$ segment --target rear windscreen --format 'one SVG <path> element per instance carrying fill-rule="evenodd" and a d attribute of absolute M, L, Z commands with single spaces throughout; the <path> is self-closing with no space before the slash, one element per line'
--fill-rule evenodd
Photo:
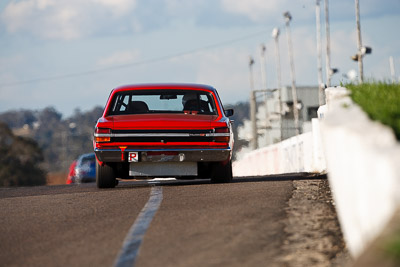
<path fill-rule="evenodd" d="M 217 114 L 215 103 L 212 93 L 206 91 L 188 90 L 134 90 L 130 91 L 124 91 L 114 94 L 108 115 L 140 114 L 163 113 L 187 113 L 203 115 L 213 115 Z"/>

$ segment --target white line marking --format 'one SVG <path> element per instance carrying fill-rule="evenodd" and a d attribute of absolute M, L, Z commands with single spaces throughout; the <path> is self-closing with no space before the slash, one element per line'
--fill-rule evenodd
<path fill-rule="evenodd" d="M 148 201 L 131 227 L 125 239 L 121 250 L 117 258 L 114 266 L 119 267 L 134 266 L 136 258 L 138 254 L 142 240 L 143 240 L 145 233 L 149 226 L 162 201 L 163 197 L 162 191 L 162 187 L 156 186 L 151 189 L 150 197 Z"/>

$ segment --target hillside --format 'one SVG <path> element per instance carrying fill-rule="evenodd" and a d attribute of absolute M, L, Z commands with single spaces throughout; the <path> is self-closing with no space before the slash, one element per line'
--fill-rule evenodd
<path fill-rule="evenodd" d="M 75 110 L 72 116 L 64 119 L 61 113 L 52 107 L 48 107 L 41 110 L 12 110 L 0 114 L 0 122 L 3 122 L 10 127 L 15 135 L 31 138 L 36 141 L 43 152 L 44 159 L 43 168 L 49 172 L 66 172 L 71 162 L 81 154 L 87 153 L 93 151 L 92 140 L 93 132 L 96 121 L 102 114 L 103 108 L 96 107 L 89 111 L 83 112 L 78 109 Z M 243 124 L 243 120 L 248 118 L 249 108 L 248 103 L 241 103 L 230 105 L 225 105 L 225 109 L 232 108 L 236 111 L 233 117 L 231 117 L 234 121 L 233 125 L 235 134 L 235 151 L 240 147 L 248 143 L 245 141 L 237 140 L 237 128 Z"/>
<path fill-rule="evenodd" d="M 65 119 L 62 118 L 62 114 L 52 107 L 48 107 L 42 110 L 18 110 L 10 111 L 0 114 L 0 120 L 8 125 L 13 130 L 14 134 L 34 139 L 42 150 L 44 157 L 44 169 L 50 172 L 58 172 L 66 171 L 71 163 L 78 155 L 92 151 L 92 136 L 95 123 L 102 113 L 102 108 L 98 107 L 86 112 L 82 112 L 79 110 L 75 110 L 72 116 Z"/>
<path fill-rule="evenodd" d="M 0 155 L 1 153 L 0 162 L 0 187 L 5 186 L 19 186 L 42 185 L 46 183 L 45 173 L 41 167 L 41 165 L 43 158 L 42 152 L 35 141 L 29 138 L 14 135 L 6 124 L 0 122 Z"/>

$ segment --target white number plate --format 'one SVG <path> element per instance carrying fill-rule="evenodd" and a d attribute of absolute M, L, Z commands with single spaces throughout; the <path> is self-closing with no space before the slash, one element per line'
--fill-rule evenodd
<path fill-rule="evenodd" d="M 139 153 L 137 152 L 129 152 L 128 158 L 128 162 L 138 162 L 139 160 Z"/>

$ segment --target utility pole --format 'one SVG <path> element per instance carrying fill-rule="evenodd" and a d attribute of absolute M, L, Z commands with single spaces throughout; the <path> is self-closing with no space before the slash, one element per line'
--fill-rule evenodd
<path fill-rule="evenodd" d="M 395 70 L 394 61 L 392 56 L 390 56 L 389 59 L 390 71 L 392 79 L 392 83 L 396 83 L 396 79 Z"/>
<path fill-rule="evenodd" d="M 357 36 L 358 54 L 358 58 L 359 78 L 359 82 L 360 84 L 363 83 L 363 62 L 362 60 L 363 56 L 361 53 L 362 46 L 361 31 L 360 21 L 359 8 L 359 0 L 355 0 L 356 19 Z"/>
<path fill-rule="evenodd" d="M 266 62 L 266 46 L 263 44 L 261 44 L 260 49 L 260 62 L 261 72 L 262 84 L 263 90 L 265 90 L 264 96 L 265 114 L 265 128 L 266 126 L 265 133 L 266 143 L 268 146 L 269 142 L 268 134 L 269 118 L 268 100 L 267 81 Z"/>
<path fill-rule="evenodd" d="M 321 22 L 320 17 L 321 11 L 320 4 L 320 0 L 316 0 L 316 31 L 317 51 L 317 65 L 318 77 L 319 97 L 319 105 L 321 106 L 325 104 L 324 90 L 322 74 L 322 56 L 321 35 Z"/>
<path fill-rule="evenodd" d="M 276 69 L 277 76 L 277 80 L 278 100 L 279 104 L 280 124 L 280 141 L 284 140 L 283 139 L 282 122 L 283 118 L 282 117 L 283 110 L 282 105 L 282 95 L 281 76 L 280 56 L 279 47 L 279 38 L 280 32 L 278 28 L 274 28 L 272 32 L 272 37 L 274 38 L 275 42 L 275 57 L 276 65 L 277 71 Z"/>
<path fill-rule="evenodd" d="M 326 37 L 326 78 L 327 76 L 326 83 L 327 87 L 330 87 L 331 85 L 331 77 L 333 73 L 332 72 L 330 61 L 330 33 L 329 14 L 329 1 L 327 0 L 325 0 L 325 17 Z"/>
<path fill-rule="evenodd" d="M 293 50 L 291 38 L 290 26 L 290 22 L 292 18 L 289 12 L 286 12 L 282 15 L 284 15 L 285 20 L 288 45 L 288 50 L 290 62 L 291 72 L 292 84 L 292 88 L 293 108 L 294 120 L 296 135 L 300 135 L 299 128 L 299 114 L 298 110 L 297 91 L 295 81 L 295 72 L 293 54 Z"/>
<path fill-rule="evenodd" d="M 262 86 L 263 88 L 261 89 L 267 89 L 267 81 L 266 64 L 266 55 L 265 57 L 266 50 L 266 46 L 263 44 L 261 44 L 260 47 L 260 64 L 261 72 Z"/>
<path fill-rule="evenodd" d="M 249 61 L 250 81 L 250 115 L 252 130 L 252 137 L 250 143 L 251 149 L 256 150 L 258 147 L 258 139 L 257 128 L 256 111 L 257 107 L 256 106 L 256 93 L 254 89 L 254 83 L 253 70 L 254 60 L 250 55 Z"/>

